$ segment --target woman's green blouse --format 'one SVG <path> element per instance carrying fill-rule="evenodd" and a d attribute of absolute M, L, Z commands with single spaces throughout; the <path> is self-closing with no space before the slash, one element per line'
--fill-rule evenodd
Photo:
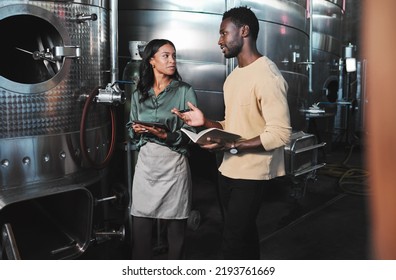
<path fill-rule="evenodd" d="M 142 146 L 148 142 L 153 142 L 162 145 L 168 146 L 169 148 L 182 154 L 188 154 L 187 144 L 190 142 L 188 137 L 179 130 L 183 127 L 195 131 L 195 129 L 187 125 L 176 115 L 171 112 L 172 108 L 184 109 L 188 108 L 187 103 L 188 101 L 197 106 L 197 96 L 192 86 L 184 82 L 172 80 L 170 84 L 157 96 L 155 96 L 153 89 L 150 89 L 148 98 L 142 102 L 139 101 L 141 94 L 136 90 L 131 97 L 131 103 L 130 118 L 127 124 L 131 140 L 136 146 L 137 151 Z M 167 139 L 161 139 L 151 134 L 135 134 L 131 126 L 134 120 L 153 122 L 159 122 L 165 124 L 169 130 L 167 132 Z"/>

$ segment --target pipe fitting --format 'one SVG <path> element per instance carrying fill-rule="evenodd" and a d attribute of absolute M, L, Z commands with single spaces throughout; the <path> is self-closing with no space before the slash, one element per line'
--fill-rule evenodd
<path fill-rule="evenodd" d="M 103 103 L 111 105 L 115 105 L 124 104 L 126 101 L 126 99 L 124 91 L 120 89 L 119 88 L 118 86 L 114 86 L 110 84 L 108 84 L 105 89 L 99 89 L 99 93 L 97 95 L 95 99 L 95 101 L 99 103 Z"/>

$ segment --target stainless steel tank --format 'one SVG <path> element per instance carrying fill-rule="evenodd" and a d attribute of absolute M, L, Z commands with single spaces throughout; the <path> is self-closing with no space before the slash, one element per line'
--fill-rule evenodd
<path fill-rule="evenodd" d="M 227 76 L 236 66 L 235 60 L 226 60 L 223 55 L 217 43 L 219 38 L 219 28 L 223 13 L 230 8 L 242 5 L 250 6 L 259 19 L 260 31 L 258 38 L 258 47 L 261 53 L 267 56 L 275 62 L 289 84 L 288 100 L 293 130 L 301 130 L 305 124 L 304 116 L 298 110 L 306 105 L 308 90 L 308 71 L 306 65 L 308 59 L 309 43 L 308 23 L 306 17 L 306 0 L 289 1 L 277 0 L 255 1 L 189 0 L 170 0 L 166 1 L 158 0 L 119 0 L 119 60 L 120 69 L 124 69 L 130 59 L 128 47 L 130 41 L 149 41 L 156 38 L 170 39 L 175 45 L 177 52 L 178 69 L 183 79 L 194 87 L 198 97 L 198 105 L 209 119 L 220 120 L 224 118 L 223 84 Z M 192 146 L 191 151 L 190 164 L 193 175 L 198 180 L 209 180 L 209 184 L 217 181 L 217 166 L 219 159 L 213 154 Z"/>
<path fill-rule="evenodd" d="M 149 41 L 155 38 L 167 38 L 174 42 L 178 52 L 178 68 L 184 80 L 193 85 L 197 93 L 199 105 L 208 117 L 212 119 L 223 119 L 224 109 L 222 90 L 223 82 L 230 71 L 236 66 L 234 61 L 226 61 L 217 44 L 219 35 L 219 27 L 223 13 L 228 9 L 234 6 L 245 5 L 251 7 L 258 17 L 260 22 L 260 31 L 258 43 L 259 50 L 273 60 L 279 67 L 289 84 L 289 92 L 288 97 L 293 127 L 296 131 L 303 127 L 303 120 L 298 111 L 306 100 L 308 81 L 308 72 L 304 63 L 308 58 L 309 37 L 306 16 L 306 1 L 301 0 L 291 1 L 272 0 L 266 1 L 216 1 L 211 0 L 195 1 L 191 0 L 183 1 L 173 0 L 169 1 L 151 0 L 132 1 L 122 0 L 119 3 L 119 32 L 120 36 L 119 45 L 120 68 L 124 67 L 129 59 L 128 46 L 128 41 Z"/>
<path fill-rule="evenodd" d="M 49 1 L 3 0 L 0 4 L 0 34 L 2 35 L 0 69 L 0 230 L 4 233 L 12 229 L 16 244 L 21 258 L 38 258 L 49 259 L 72 258 L 82 254 L 87 247 L 91 238 L 94 199 L 92 195 L 104 186 L 104 171 L 91 169 L 82 154 L 87 154 L 95 161 L 103 160 L 109 148 L 111 137 L 109 111 L 106 106 L 93 104 L 87 112 L 83 131 L 80 131 L 85 99 L 98 87 L 104 87 L 109 81 L 109 4 L 104 0 Z M 80 146 L 82 133 L 87 147 L 83 151 Z M 37 244 L 32 248 L 26 249 L 25 244 Z M 31 226 L 29 235 L 22 233 Z M 10 245 L 7 239 L 1 243 Z"/>
<path fill-rule="evenodd" d="M 343 9 L 343 0 L 312 0 L 312 60 L 316 63 L 313 65 L 312 78 L 312 96 L 310 99 L 311 104 L 317 102 L 325 101 L 326 102 L 334 102 L 338 100 L 338 91 L 340 86 L 339 75 L 340 67 L 339 63 L 342 55 L 342 31 Z"/>
<path fill-rule="evenodd" d="M 270 1 L 240 1 L 240 5 L 245 5 L 252 8 L 259 20 L 260 26 L 260 31 L 257 44 L 260 52 L 267 56 L 275 62 L 289 85 L 288 98 L 292 129 L 295 131 L 303 130 L 305 126 L 305 117 L 300 113 L 300 109 L 307 107 L 309 73 L 308 69 L 309 61 L 309 22 L 306 17 L 307 10 L 306 1 L 300 0 L 281 1 L 277 0 Z"/>
<path fill-rule="evenodd" d="M 326 149 L 331 150 L 334 134 L 335 121 L 339 119 L 340 111 L 337 104 L 340 99 L 340 94 L 343 82 L 340 74 L 343 70 L 342 51 L 343 46 L 342 40 L 344 9 L 344 0 L 311 0 L 311 22 L 312 26 L 311 31 L 311 37 L 312 59 L 313 62 L 311 80 L 312 81 L 309 99 L 309 105 L 320 102 L 320 107 L 324 109 L 326 113 L 323 117 L 312 117 L 310 124 L 314 128 L 312 132 L 321 137 L 323 141 L 328 143 Z"/>
<path fill-rule="evenodd" d="M 250 6 L 259 19 L 260 31 L 258 38 L 258 47 L 260 52 L 267 56 L 275 62 L 289 84 L 288 99 L 293 130 L 302 130 L 305 125 L 305 118 L 298 110 L 306 106 L 308 91 L 308 73 L 307 65 L 309 50 L 309 27 L 306 15 L 306 0 L 287 1 L 279 0 L 254 1 L 188 0 L 171 0 L 167 1 L 155 0 L 119 0 L 119 60 L 120 69 L 124 69 L 130 58 L 128 47 L 128 41 L 149 41 L 156 38 L 163 38 L 171 40 L 176 45 L 179 72 L 184 80 L 193 86 L 198 96 L 198 105 L 209 119 L 220 120 L 224 118 L 223 84 L 228 74 L 236 67 L 236 59 L 226 60 L 223 55 L 217 43 L 219 38 L 219 28 L 223 13 L 230 8 L 242 5 Z M 207 180 L 209 184 L 217 184 L 217 167 L 221 160 L 221 155 L 210 153 L 195 146 L 191 146 L 190 164 L 193 175 L 198 180 Z"/>

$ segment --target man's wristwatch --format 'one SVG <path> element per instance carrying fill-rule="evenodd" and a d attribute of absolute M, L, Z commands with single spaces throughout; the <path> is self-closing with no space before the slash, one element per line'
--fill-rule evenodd
<path fill-rule="evenodd" d="M 238 153 L 238 149 L 235 147 L 235 142 L 233 142 L 229 151 L 230 153 L 234 155 Z"/>

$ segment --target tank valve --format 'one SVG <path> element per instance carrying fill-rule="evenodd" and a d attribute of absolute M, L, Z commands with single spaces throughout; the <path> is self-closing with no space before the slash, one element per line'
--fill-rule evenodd
<path fill-rule="evenodd" d="M 115 105 L 124 104 L 126 100 L 125 96 L 124 91 L 118 88 L 118 86 L 114 88 L 114 84 L 108 84 L 105 89 L 99 89 L 99 93 L 96 97 L 95 101 L 99 103 L 104 103 L 112 105 Z"/>

